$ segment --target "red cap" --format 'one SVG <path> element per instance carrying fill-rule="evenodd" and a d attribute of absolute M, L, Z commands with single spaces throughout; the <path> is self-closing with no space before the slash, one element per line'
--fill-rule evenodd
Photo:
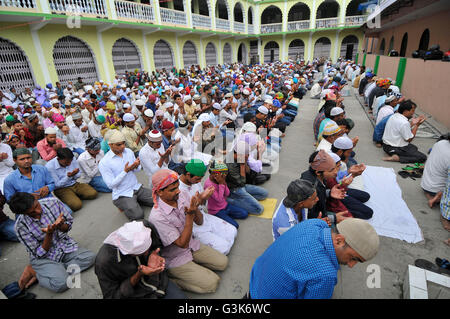
<path fill-rule="evenodd" d="M 162 122 L 161 129 L 164 131 L 168 130 L 174 127 L 174 124 L 171 122 L 167 120 L 165 120 Z"/>

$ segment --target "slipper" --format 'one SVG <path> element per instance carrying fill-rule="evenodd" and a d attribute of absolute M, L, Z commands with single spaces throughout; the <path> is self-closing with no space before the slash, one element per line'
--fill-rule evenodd
<path fill-rule="evenodd" d="M 438 273 L 440 273 L 440 268 L 431 262 L 427 260 L 422 259 L 418 259 L 416 260 L 415 261 L 415 266 L 416 266 L 423 269 Z"/>
<path fill-rule="evenodd" d="M 448 260 L 439 258 L 436 258 L 435 261 L 438 266 L 445 269 L 449 269 L 450 271 L 450 262 Z"/>
<path fill-rule="evenodd" d="M 415 178 L 413 176 L 413 171 L 398 171 L 398 173 L 401 177 L 406 178 L 410 177 L 411 179 L 415 180 Z"/>

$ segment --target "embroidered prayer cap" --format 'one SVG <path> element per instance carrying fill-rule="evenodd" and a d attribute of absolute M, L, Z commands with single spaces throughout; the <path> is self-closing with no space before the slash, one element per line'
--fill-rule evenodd
<path fill-rule="evenodd" d="M 86 140 L 86 144 L 85 148 L 88 149 L 96 151 L 101 149 L 101 143 L 100 139 L 99 139 L 95 137 L 91 137 Z"/>
<path fill-rule="evenodd" d="M 284 206 L 288 208 L 293 208 L 296 204 L 309 198 L 314 193 L 315 189 L 312 183 L 309 181 L 301 179 L 296 179 L 289 184 L 287 190 L 287 195 L 283 201 Z"/>
<path fill-rule="evenodd" d="M 153 130 L 146 134 L 147 139 L 151 142 L 158 142 L 162 141 L 162 137 L 161 133 L 157 130 Z"/>
<path fill-rule="evenodd" d="M 191 159 L 186 165 L 185 167 L 186 171 L 195 176 L 202 177 L 205 175 L 207 168 L 203 161 L 199 159 Z"/>
<path fill-rule="evenodd" d="M 98 115 L 96 118 L 97 121 L 101 124 L 103 124 L 106 120 L 106 118 L 102 115 Z"/>
<path fill-rule="evenodd" d="M 130 122 L 135 121 L 135 118 L 133 114 L 129 113 L 125 113 L 123 116 L 123 120 L 126 122 Z"/>
<path fill-rule="evenodd" d="M 341 129 L 334 121 L 329 121 L 325 126 L 322 134 L 324 135 L 322 136 L 330 136 L 338 133 L 342 130 Z"/>
<path fill-rule="evenodd" d="M 148 109 L 144 111 L 144 115 L 148 117 L 153 118 L 154 116 L 154 114 L 152 110 L 150 109 Z"/>
<path fill-rule="evenodd" d="M 210 164 L 210 171 L 213 172 L 217 172 L 228 171 L 228 168 L 226 164 L 221 161 L 217 160 L 212 160 Z"/>
<path fill-rule="evenodd" d="M 112 245 L 118 248 L 123 255 L 140 255 L 146 252 L 150 247 L 152 243 L 151 234 L 151 228 L 144 226 L 142 221 L 134 221 L 127 223 L 112 233 L 105 239 L 104 243 Z"/>
<path fill-rule="evenodd" d="M 340 107 L 333 107 L 330 112 L 330 115 L 333 116 L 334 116 L 344 113 L 344 110 Z"/>
<path fill-rule="evenodd" d="M 370 260 L 377 254 L 379 247 L 379 239 L 378 235 L 372 225 L 364 220 L 356 218 L 349 218 L 342 221 L 336 226 L 339 233 L 343 235 L 347 244 L 353 249 L 366 261 Z"/>
<path fill-rule="evenodd" d="M 46 135 L 55 134 L 57 133 L 56 129 L 52 127 L 49 127 L 45 129 L 45 133 Z"/>
<path fill-rule="evenodd" d="M 107 102 L 106 105 L 108 110 L 115 110 L 116 108 L 114 104 L 115 103 L 110 102 Z"/>
<path fill-rule="evenodd" d="M 125 137 L 124 137 L 123 133 L 118 130 L 114 130 L 114 131 L 111 135 L 108 141 L 109 144 L 113 144 L 120 143 L 125 141 Z"/>
<path fill-rule="evenodd" d="M 162 131 L 166 131 L 174 127 L 174 124 L 171 122 L 167 120 L 164 120 L 162 123 L 161 127 Z"/>
<path fill-rule="evenodd" d="M 347 136 L 341 136 L 334 141 L 333 146 L 339 149 L 344 150 L 352 149 L 354 145 L 353 144 L 352 140 Z"/>
<path fill-rule="evenodd" d="M 77 112 L 72 114 L 72 118 L 73 120 L 77 120 L 82 119 L 82 117 L 80 113 Z"/>

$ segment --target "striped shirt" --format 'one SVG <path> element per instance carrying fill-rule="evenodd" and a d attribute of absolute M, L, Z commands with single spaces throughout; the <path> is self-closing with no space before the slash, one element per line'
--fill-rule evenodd
<path fill-rule="evenodd" d="M 25 245 L 26 249 L 30 256 L 30 260 L 39 259 L 49 259 L 56 262 L 60 262 L 66 254 L 76 251 L 78 247 L 77 243 L 66 233 L 59 230 L 54 231 L 50 249 L 47 252 L 42 246 L 46 234 L 40 229 L 45 228 L 49 225 L 54 223 L 62 212 L 65 219 L 65 223 L 68 225 L 70 230 L 73 222 L 73 218 L 67 208 L 59 199 L 53 198 L 45 198 L 38 200 L 41 206 L 42 212 L 40 219 L 38 220 L 27 215 L 21 214 L 16 218 L 15 231 L 20 241 Z"/>

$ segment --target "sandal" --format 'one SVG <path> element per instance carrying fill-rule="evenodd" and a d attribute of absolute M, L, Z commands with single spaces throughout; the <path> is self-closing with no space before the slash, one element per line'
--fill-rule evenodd
<path fill-rule="evenodd" d="M 449 269 L 450 271 L 450 262 L 448 260 L 439 258 L 436 258 L 435 261 L 438 266 L 445 269 Z"/>
<path fill-rule="evenodd" d="M 438 273 L 440 273 L 440 268 L 431 262 L 427 260 L 421 259 L 417 259 L 414 264 L 418 267 L 423 269 Z"/>

